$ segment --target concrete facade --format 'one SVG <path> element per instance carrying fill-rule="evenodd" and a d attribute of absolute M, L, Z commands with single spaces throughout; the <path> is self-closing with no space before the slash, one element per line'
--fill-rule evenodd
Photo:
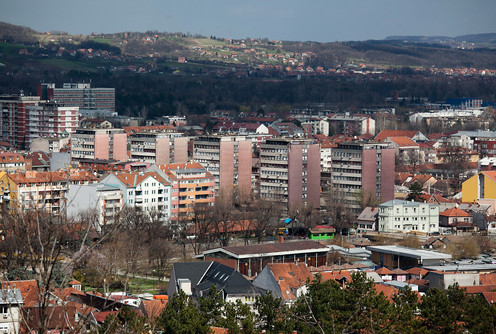
<path fill-rule="evenodd" d="M 437 205 L 424 203 L 398 200 L 393 200 L 379 205 L 379 214 L 378 218 L 379 224 L 379 232 L 385 232 L 404 233 L 417 232 L 427 234 L 439 232 L 439 208 Z"/>

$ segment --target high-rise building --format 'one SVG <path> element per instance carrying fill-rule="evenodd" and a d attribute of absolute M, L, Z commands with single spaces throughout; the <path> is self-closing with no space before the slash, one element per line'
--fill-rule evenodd
<path fill-rule="evenodd" d="M 365 197 L 379 199 L 383 202 L 394 199 L 395 150 L 389 144 L 373 143 L 356 141 L 339 143 L 337 147 L 332 149 L 332 191 L 335 196 L 334 200 L 339 201 L 345 204 L 357 214 L 361 212 L 361 203 L 358 202 Z"/>
<path fill-rule="evenodd" d="M 41 102 L 37 105 L 31 105 L 26 107 L 26 130 L 24 147 L 30 147 L 34 139 L 39 138 L 51 138 L 68 137 L 70 134 L 75 132 L 79 124 L 79 107 L 66 107 L 53 102 Z"/>
<path fill-rule="evenodd" d="M 236 186 L 238 194 L 251 194 L 252 162 L 252 142 L 242 136 L 199 136 L 194 140 L 193 155 L 193 159 L 197 162 L 201 163 L 215 178 L 215 192 L 228 196 L 233 193 Z"/>
<path fill-rule="evenodd" d="M 289 207 L 302 203 L 306 203 L 314 208 L 320 207 L 320 148 L 318 144 L 311 140 L 300 140 L 282 139 L 268 139 L 260 145 L 260 197 L 273 200 L 283 204 Z"/>
<path fill-rule="evenodd" d="M 38 86 L 37 95 L 43 100 L 52 100 L 69 107 L 78 107 L 85 110 L 108 110 L 114 113 L 115 109 L 115 88 L 92 88 L 90 83 L 64 83 L 62 88 L 56 88 L 54 83 L 40 83 Z"/>
<path fill-rule="evenodd" d="M 74 163 L 83 160 L 102 159 L 107 160 L 111 159 L 119 161 L 127 161 L 127 134 L 121 129 L 109 128 L 101 129 L 95 128 L 97 129 L 77 129 L 76 132 L 71 135 L 71 159 Z"/>
<path fill-rule="evenodd" d="M 22 95 L 6 95 L 0 96 L 0 108 L 1 112 L 0 123 L 2 141 L 9 142 L 14 147 L 18 149 L 26 149 L 26 114 L 28 106 L 36 106 L 41 99 L 38 97 L 26 96 Z"/>
<path fill-rule="evenodd" d="M 127 133 L 130 150 L 130 159 L 134 161 L 141 161 L 153 164 L 186 163 L 188 160 L 188 146 L 189 138 L 174 130 L 173 127 L 166 125 L 160 125 L 156 126 L 124 127 L 124 131 Z"/>

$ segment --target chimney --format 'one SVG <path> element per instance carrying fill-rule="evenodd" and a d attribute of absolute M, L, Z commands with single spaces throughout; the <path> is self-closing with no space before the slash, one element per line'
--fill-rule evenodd
<path fill-rule="evenodd" d="M 191 296 L 192 295 L 191 282 L 189 279 L 178 279 L 177 281 L 179 290 L 182 290 L 187 296 Z"/>

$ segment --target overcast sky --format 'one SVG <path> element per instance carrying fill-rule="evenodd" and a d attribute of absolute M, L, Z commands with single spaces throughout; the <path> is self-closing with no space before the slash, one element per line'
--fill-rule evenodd
<path fill-rule="evenodd" d="M 76 0 L 0 0 L 0 21 L 31 27 L 38 31 L 65 31 L 71 34 L 80 34 L 155 30 L 163 32 L 180 32 L 229 38 L 262 37 L 279 40 L 319 41 L 323 42 L 380 39 L 393 35 L 442 35 L 451 37 L 468 34 L 496 32 L 496 0 L 298 0 L 249 0 L 245 1 L 231 0 Z"/>

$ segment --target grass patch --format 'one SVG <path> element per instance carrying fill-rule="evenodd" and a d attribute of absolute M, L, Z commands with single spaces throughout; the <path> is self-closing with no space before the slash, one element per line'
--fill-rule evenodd
<path fill-rule="evenodd" d="M 155 293 L 166 290 L 169 281 L 161 281 L 159 285 L 157 280 L 153 280 L 144 278 L 130 278 L 129 283 L 129 288 L 130 292 L 135 293 L 144 293 L 146 292 L 151 293 Z"/>

